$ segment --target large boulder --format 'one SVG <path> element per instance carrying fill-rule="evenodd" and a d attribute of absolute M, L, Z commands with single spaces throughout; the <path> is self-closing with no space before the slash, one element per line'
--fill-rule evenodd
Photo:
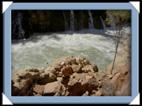
<path fill-rule="evenodd" d="M 70 94 L 69 95 L 75 96 L 82 95 L 87 91 L 90 93 L 86 95 L 89 95 L 92 91 L 93 90 L 97 90 L 98 86 L 98 84 L 96 80 L 92 74 L 92 76 L 86 73 L 74 73 L 73 76 L 72 74 L 68 83 L 68 90 Z"/>

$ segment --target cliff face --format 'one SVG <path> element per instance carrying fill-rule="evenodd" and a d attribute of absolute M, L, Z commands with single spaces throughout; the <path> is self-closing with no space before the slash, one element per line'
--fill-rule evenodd
<path fill-rule="evenodd" d="M 76 31 L 84 29 L 89 29 L 93 28 L 98 29 L 105 29 L 105 27 L 110 26 L 112 27 L 114 25 L 111 23 L 114 23 L 119 26 L 120 25 L 130 24 L 131 20 L 131 12 L 128 10 L 12 10 L 12 40 L 17 39 L 29 38 L 33 33 L 38 33 L 55 32 L 72 31 Z"/>
<path fill-rule="evenodd" d="M 70 57 L 65 57 L 58 59 L 51 65 L 48 68 L 44 69 L 32 69 L 20 70 L 16 72 L 13 74 L 12 83 L 12 95 L 19 96 L 70 96 L 112 96 L 123 95 L 125 96 L 130 95 L 130 83 L 128 83 L 130 78 L 130 74 L 128 70 L 120 71 L 120 70 L 112 74 L 108 74 L 103 72 L 99 72 L 98 68 L 95 64 L 91 64 L 86 58 L 82 57 L 76 57 L 72 56 Z M 122 70 L 125 69 L 122 66 Z"/>
<path fill-rule="evenodd" d="M 19 39 L 28 38 L 34 33 L 56 32 L 61 32 L 71 30 L 75 31 L 89 28 L 89 15 L 87 10 L 53 10 L 26 10 L 13 10 L 12 13 L 12 38 L 15 39 Z M 101 10 L 99 11 L 90 11 L 91 16 L 93 23 L 92 23 L 95 28 L 98 29 L 103 29 L 102 24 L 100 19 L 100 15 L 101 16 L 105 17 L 105 11 Z M 24 31 L 23 32 L 23 33 L 20 32 Z"/>

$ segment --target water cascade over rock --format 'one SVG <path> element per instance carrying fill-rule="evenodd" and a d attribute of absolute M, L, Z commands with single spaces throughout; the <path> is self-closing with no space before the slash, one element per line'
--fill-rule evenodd
<path fill-rule="evenodd" d="M 105 12 L 101 11 L 101 14 L 99 14 L 92 10 L 62 10 L 52 11 L 46 10 L 48 11 L 36 10 L 32 10 L 28 11 L 24 10 L 18 11 L 19 10 L 15 10 L 13 11 L 12 12 L 12 40 L 20 39 L 24 39 L 24 38 L 28 39 L 29 38 L 35 33 L 47 33 L 69 31 L 73 32 L 83 30 L 88 30 L 101 29 L 102 27 L 102 25 L 100 20 L 98 17 L 105 14 Z M 95 14 L 95 16 L 92 15 Z M 97 21 L 94 20 L 96 19 Z"/>
<path fill-rule="evenodd" d="M 100 15 L 100 19 L 103 26 L 103 29 L 106 30 L 106 26 L 104 21 Z"/>
<path fill-rule="evenodd" d="M 75 23 L 74 15 L 74 11 L 72 9 L 70 12 L 70 30 L 72 31 L 76 30 L 74 28 L 74 21 Z"/>
<path fill-rule="evenodd" d="M 25 33 L 22 26 L 22 18 L 23 18 L 21 13 L 18 13 L 18 17 L 17 22 L 19 30 L 18 28 L 18 33 L 19 37 L 18 35 L 19 38 L 24 38 L 24 33 Z"/>
<path fill-rule="evenodd" d="M 88 10 L 89 20 L 88 18 L 89 22 L 88 20 L 89 29 L 92 30 L 94 29 L 94 25 L 93 18 L 92 14 L 90 10 Z"/>
<path fill-rule="evenodd" d="M 22 13 L 18 12 L 20 13 L 17 13 L 17 17 L 13 20 L 15 25 L 14 25 L 13 29 L 13 33 L 15 33 L 18 39 L 24 39 L 25 38 L 24 35 L 25 34 L 22 24 L 22 20 L 23 18 Z"/>

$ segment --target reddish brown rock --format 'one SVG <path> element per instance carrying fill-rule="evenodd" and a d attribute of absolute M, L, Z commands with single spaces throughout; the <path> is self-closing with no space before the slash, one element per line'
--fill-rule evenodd
<path fill-rule="evenodd" d="M 72 67 L 70 66 L 66 66 L 62 68 L 61 71 L 64 76 L 70 76 L 73 72 Z"/>
<path fill-rule="evenodd" d="M 74 96 L 81 95 L 83 95 L 87 90 L 89 92 L 88 96 L 92 91 L 93 90 L 98 88 L 98 84 L 96 80 L 93 76 L 88 75 L 88 73 L 74 73 L 73 76 L 72 74 L 68 83 L 69 89 L 68 88 L 70 95 Z"/>

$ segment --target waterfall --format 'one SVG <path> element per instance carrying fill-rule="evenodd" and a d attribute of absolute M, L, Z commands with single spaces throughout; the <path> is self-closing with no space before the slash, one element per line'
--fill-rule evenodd
<path fill-rule="evenodd" d="M 74 31 L 74 11 L 72 9 L 70 12 L 70 30 L 73 31 Z"/>
<path fill-rule="evenodd" d="M 106 26 L 104 21 L 100 15 L 100 19 L 103 26 L 103 29 L 106 30 Z"/>
<path fill-rule="evenodd" d="M 68 29 L 68 25 L 65 13 L 63 12 L 64 21 L 65 31 L 69 30 Z"/>
<path fill-rule="evenodd" d="M 22 18 L 23 18 L 21 13 L 18 13 L 17 17 L 17 21 L 18 31 L 18 38 L 25 38 L 24 35 L 25 33 L 22 26 Z"/>
<path fill-rule="evenodd" d="M 89 29 L 94 29 L 93 19 L 92 14 L 90 10 L 88 10 L 89 20 L 88 25 L 89 23 Z"/>

